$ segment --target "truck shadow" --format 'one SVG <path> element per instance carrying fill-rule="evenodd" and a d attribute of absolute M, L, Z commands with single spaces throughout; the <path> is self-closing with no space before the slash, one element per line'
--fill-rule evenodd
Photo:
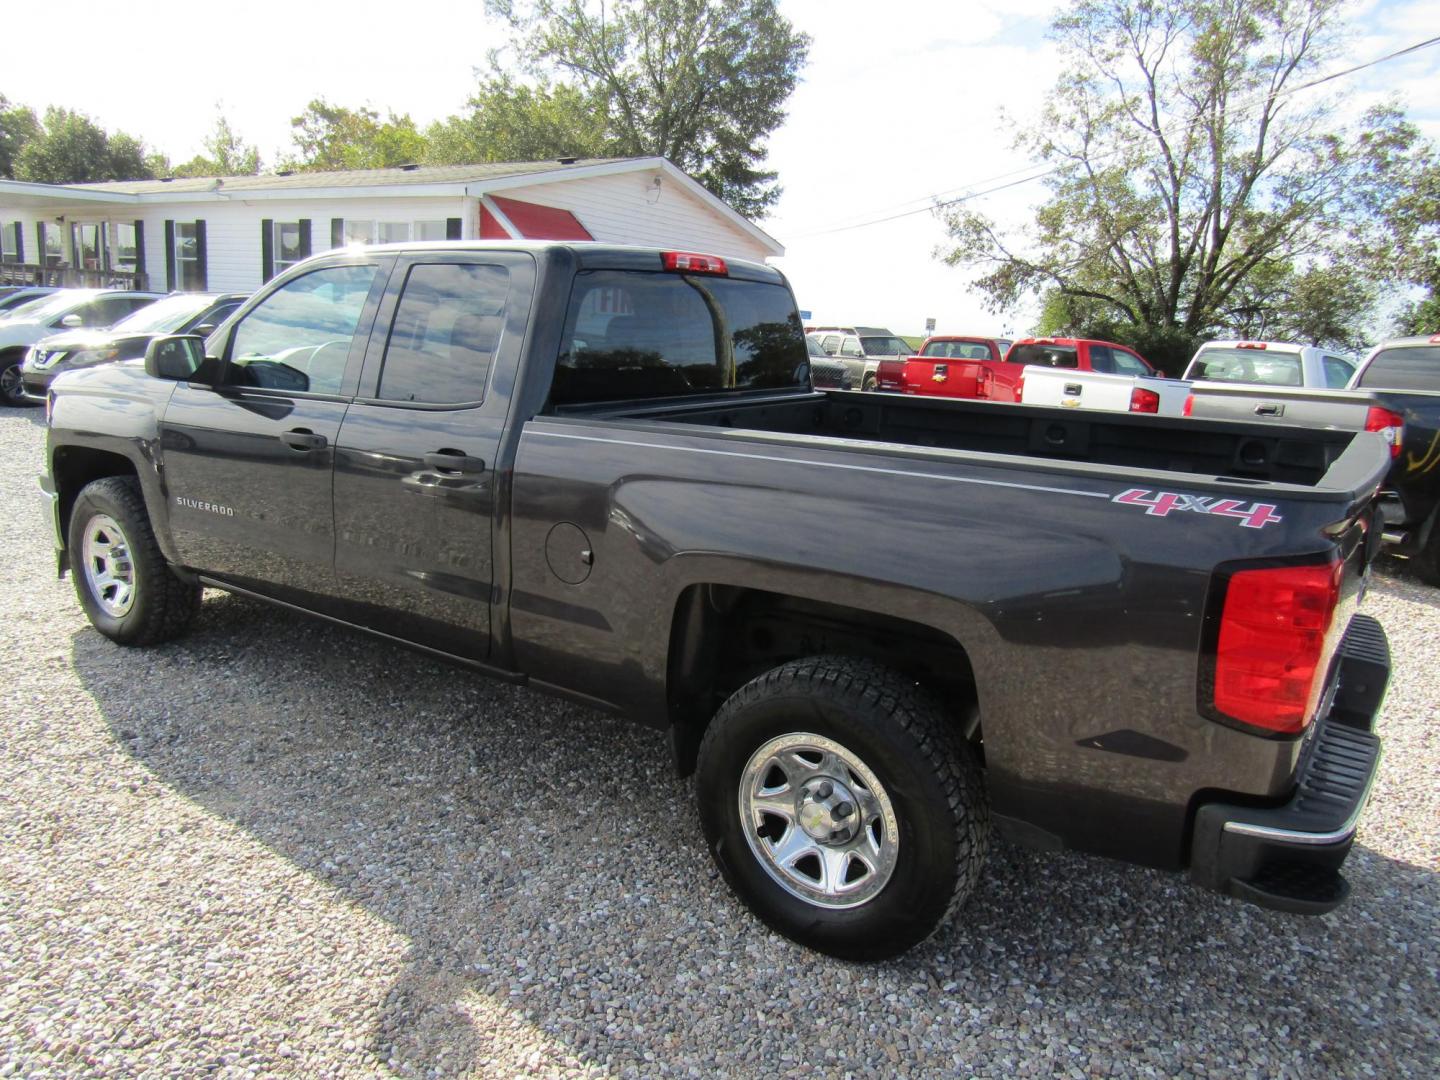
<path fill-rule="evenodd" d="M 1181 878 L 1077 856 L 1042 856 L 996 844 L 985 883 L 949 929 L 898 961 L 862 969 L 816 955 L 774 936 L 739 907 L 713 869 L 693 820 L 690 785 L 674 780 L 663 736 L 530 692 L 502 686 L 380 643 L 229 596 L 210 597 L 192 637 L 138 658 L 84 629 L 73 636 L 73 664 L 122 749 L 172 789 L 227 821 L 406 936 L 410 951 L 370 1033 L 376 1068 L 425 1073 L 488 1068 L 487 1036 L 456 1003 L 477 994 L 592 1068 L 743 1073 L 798 1049 L 821 1048 L 836 1025 L 880 1025 L 874 1069 L 923 1073 L 1001 1067 L 1008 1054 L 1070 1070 L 1067 1042 L 1099 1047 L 1117 1073 L 1183 1071 L 1202 1047 L 1232 1047 L 1233 1060 L 1203 1062 L 1211 1072 L 1246 1072 L 1246 1046 L 1262 1040 L 1301 1074 L 1420 1073 L 1438 1022 L 1434 980 L 1440 875 L 1360 847 L 1351 857 L 1356 896 L 1335 916 L 1299 921 L 1191 890 Z M 136 706 L 135 679 L 156 684 L 143 698 L 174 703 L 149 711 Z M 755 1001 L 771 1000 L 786 1018 L 756 1016 Z M 849 987 L 838 1000 L 817 993 L 819 985 Z M 928 1028 L 923 1053 L 906 1033 Z"/>

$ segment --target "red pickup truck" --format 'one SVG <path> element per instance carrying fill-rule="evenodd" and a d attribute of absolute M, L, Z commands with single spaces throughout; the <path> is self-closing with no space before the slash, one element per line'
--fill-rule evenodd
<path fill-rule="evenodd" d="M 1074 371 L 1096 371 L 1113 374 L 1154 375 L 1152 366 L 1129 347 L 1101 340 L 1062 338 L 1026 338 L 1015 341 L 1003 354 L 995 338 L 947 336 L 927 338 L 918 355 L 881 363 L 878 375 L 878 389 L 909 394 L 966 398 L 1017 403 L 1022 400 L 1024 367 L 1035 365 Z"/>

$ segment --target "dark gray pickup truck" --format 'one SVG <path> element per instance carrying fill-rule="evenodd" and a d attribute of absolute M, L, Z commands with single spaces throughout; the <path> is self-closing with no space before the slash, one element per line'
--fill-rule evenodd
<path fill-rule="evenodd" d="M 209 337 L 160 338 L 141 361 L 61 376 L 50 391 L 47 474 L 59 558 L 95 628 L 118 643 L 145 646 L 183 633 L 208 585 L 316 615 L 667 730 L 680 772 L 694 771 L 705 840 L 735 893 L 776 930 L 823 951 L 865 960 L 893 955 L 927 936 L 976 885 L 991 825 L 1028 846 L 1092 852 L 1177 871 L 1227 894 L 1291 912 L 1328 912 L 1347 895 L 1340 872 L 1379 759 L 1373 724 L 1388 682 L 1388 647 L 1378 623 L 1355 612 L 1380 535 L 1374 494 L 1390 458 L 1379 436 L 931 399 L 813 390 L 794 296 L 775 269 L 705 256 L 595 245 L 465 243 L 339 251 L 304 262 L 271 283 Z"/>

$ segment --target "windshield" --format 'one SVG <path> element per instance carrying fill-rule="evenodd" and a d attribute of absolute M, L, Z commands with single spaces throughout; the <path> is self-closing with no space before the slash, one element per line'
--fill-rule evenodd
<path fill-rule="evenodd" d="M 1266 350 L 1221 347 L 1201 351 L 1192 362 L 1186 378 L 1197 380 L 1232 382 L 1261 385 L 1286 386 L 1303 386 L 1301 359 L 1300 354 Z"/>
<path fill-rule="evenodd" d="M 194 317 L 206 309 L 214 302 L 212 297 L 205 295 L 175 295 L 157 301 L 144 307 L 111 326 L 112 332 L 149 332 L 172 333 L 179 330 Z"/>
<path fill-rule="evenodd" d="M 713 391 L 809 387 L 809 357 L 798 313 L 789 290 L 783 286 L 717 276 L 629 271 L 587 271 L 576 275 L 551 395 L 556 405 L 709 393 Z"/>
<path fill-rule="evenodd" d="M 1020 344 L 1012 347 L 1006 357 L 1007 361 L 1020 364 L 1072 369 L 1078 368 L 1078 356 L 1076 347 L 1051 344 Z"/>
<path fill-rule="evenodd" d="M 905 355 L 911 352 L 909 346 L 897 337 L 891 336 L 865 336 L 860 339 L 865 355 Z"/>
<path fill-rule="evenodd" d="M 1372 358 L 1358 381 L 1359 387 L 1412 391 L 1440 391 L 1440 345 L 1383 349 Z"/>
<path fill-rule="evenodd" d="M 42 320 L 53 315 L 61 313 L 81 302 L 88 300 L 94 296 L 94 292 L 77 293 L 72 290 L 44 296 L 21 305 L 5 313 L 5 319 L 24 320 Z"/>

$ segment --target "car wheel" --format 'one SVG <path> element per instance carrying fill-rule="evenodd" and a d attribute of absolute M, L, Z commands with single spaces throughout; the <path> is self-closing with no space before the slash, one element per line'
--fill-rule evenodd
<path fill-rule="evenodd" d="M 878 384 L 876 373 L 868 373 L 863 377 L 862 390 L 868 392 L 875 391 Z"/>
<path fill-rule="evenodd" d="M 149 645 L 175 638 L 186 632 L 200 601 L 200 585 L 181 580 L 168 565 L 155 538 L 136 480 L 114 477 L 93 481 L 80 492 L 71 514 L 68 537 L 71 570 L 78 598 L 91 624 L 104 636 L 123 645 Z"/>
<path fill-rule="evenodd" d="M 697 769 L 697 796 L 704 835 L 729 885 L 748 907 L 777 932 L 819 951 L 850 960 L 879 960 L 899 954 L 930 935 L 970 894 L 979 878 L 987 844 L 990 814 L 981 776 L 968 749 L 937 702 L 906 676 L 874 662 L 845 657 L 815 657 L 788 663 L 753 680 L 726 701 L 704 734 Z"/>
<path fill-rule="evenodd" d="M 0 404 L 12 407 L 27 406 L 35 404 L 24 397 L 22 378 L 22 369 L 23 355 L 12 354 L 7 356 L 0 356 Z"/>

